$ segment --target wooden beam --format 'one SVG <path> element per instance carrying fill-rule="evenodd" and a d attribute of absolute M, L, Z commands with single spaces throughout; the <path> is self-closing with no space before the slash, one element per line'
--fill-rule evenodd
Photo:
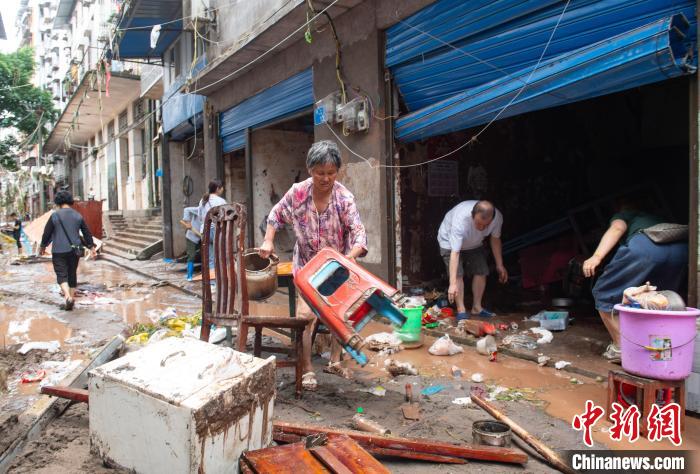
<path fill-rule="evenodd" d="M 84 403 L 89 403 L 88 398 L 88 391 L 89 390 L 62 386 L 43 386 L 40 391 L 43 394 L 49 395 L 74 401 Z"/>
<path fill-rule="evenodd" d="M 525 464 L 529 457 L 524 453 L 508 448 L 489 447 L 483 446 L 456 445 L 428 439 L 414 439 L 391 436 L 382 436 L 351 430 L 335 429 L 319 426 L 304 424 L 294 424 L 276 420 L 273 424 L 274 432 L 307 436 L 319 433 L 346 435 L 358 442 L 366 449 L 381 448 L 463 458 L 468 459 L 516 464 Z"/>

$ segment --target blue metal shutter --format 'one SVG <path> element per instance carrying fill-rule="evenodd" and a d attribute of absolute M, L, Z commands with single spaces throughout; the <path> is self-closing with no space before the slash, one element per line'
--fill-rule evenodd
<path fill-rule="evenodd" d="M 314 104 L 312 70 L 310 68 L 281 82 L 245 100 L 220 114 L 220 135 L 224 153 L 245 147 L 245 130 L 250 127 L 258 126 L 270 121 L 294 114 Z"/>
<path fill-rule="evenodd" d="M 676 15 L 633 30 L 629 32 L 544 62 L 532 76 L 528 85 L 499 118 L 503 118 L 531 111 L 557 106 L 675 77 L 695 71 L 695 66 L 686 62 L 686 52 L 683 42 L 689 25 L 683 15 Z M 403 140 L 410 141 L 473 127 L 487 122 L 495 117 L 516 95 L 530 74 L 529 68 L 519 73 L 481 86 L 475 87 L 400 118 L 396 123 L 397 136 Z"/>
<path fill-rule="evenodd" d="M 454 0 L 441 0 L 387 30 L 386 62 L 391 68 L 394 79 L 409 110 L 415 111 L 469 90 L 515 77 L 525 77 L 536 63 L 563 8 L 564 1 L 545 1 L 507 0 L 462 2 Z M 690 44 L 695 40 L 695 2 L 691 0 L 572 0 L 543 59 L 563 58 L 566 54 L 627 32 L 677 13 L 682 13 L 691 21 L 686 40 Z M 446 46 L 444 42 L 449 42 L 453 47 Z"/>

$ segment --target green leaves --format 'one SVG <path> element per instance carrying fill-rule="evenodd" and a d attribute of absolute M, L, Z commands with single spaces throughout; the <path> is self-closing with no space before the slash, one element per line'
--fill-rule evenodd
<path fill-rule="evenodd" d="M 32 48 L 21 48 L 15 52 L 7 54 L 0 53 L 0 128 L 9 129 L 16 129 L 16 133 L 2 140 L 0 144 L 0 167 L 10 170 L 17 170 L 16 156 L 22 149 L 37 143 L 40 137 L 46 137 L 48 130 L 47 125 L 56 120 L 58 113 L 54 106 L 50 93 L 35 86 L 31 82 L 34 72 L 34 53 Z"/>

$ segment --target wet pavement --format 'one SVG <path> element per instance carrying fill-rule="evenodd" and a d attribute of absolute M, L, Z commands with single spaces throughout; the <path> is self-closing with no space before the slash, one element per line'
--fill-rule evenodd
<path fill-rule="evenodd" d="M 59 304 L 63 301 L 50 261 L 12 265 L 6 256 L 0 256 L 0 356 L 0 365 L 8 366 L 8 393 L 0 395 L 0 410 L 4 419 L 13 414 L 19 414 L 39 399 L 39 383 L 24 384 L 19 381 L 21 373 L 45 370 L 47 379 L 56 384 L 113 337 L 136 323 L 149 323 L 157 320 L 166 309 L 173 308 L 180 314 L 191 314 L 201 309 L 201 301 L 174 288 L 166 286 L 154 286 L 154 281 L 104 261 L 81 261 L 78 275 L 79 287 L 88 290 L 77 298 L 74 310 L 69 312 L 59 309 Z M 13 355 L 25 342 L 56 342 L 60 345 L 56 353 L 33 350 L 26 358 L 18 358 Z"/>

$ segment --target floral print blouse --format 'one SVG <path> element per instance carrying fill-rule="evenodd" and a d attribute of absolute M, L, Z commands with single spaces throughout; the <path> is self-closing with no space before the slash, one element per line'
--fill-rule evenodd
<path fill-rule="evenodd" d="M 273 208 L 268 217 L 268 223 L 278 230 L 287 225 L 292 225 L 296 239 L 293 255 L 293 271 L 294 275 L 300 269 L 323 248 L 330 247 L 346 255 L 356 246 L 364 249 L 363 255 L 367 254 L 367 238 L 365 229 L 356 206 L 353 194 L 344 186 L 336 181 L 334 184 L 329 203 L 325 211 L 318 213 L 314 204 L 312 194 L 313 182 L 311 177 L 302 182 L 294 184 L 284 196 Z"/>

